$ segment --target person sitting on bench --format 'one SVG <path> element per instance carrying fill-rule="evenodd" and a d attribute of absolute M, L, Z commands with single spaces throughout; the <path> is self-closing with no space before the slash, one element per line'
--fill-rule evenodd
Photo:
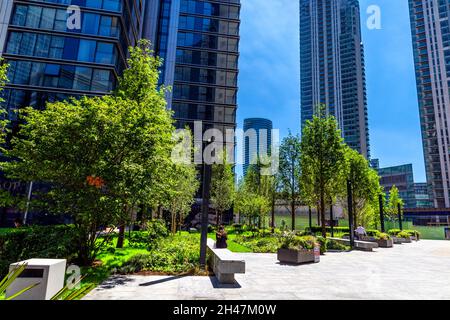
<path fill-rule="evenodd" d="M 216 233 L 216 248 L 219 249 L 223 249 L 227 248 L 227 234 L 223 226 L 220 226 L 217 232 Z"/>
<path fill-rule="evenodd" d="M 367 236 L 367 234 L 365 228 L 361 225 L 360 225 L 356 228 L 355 233 L 358 240 L 361 240 L 362 237 Z"/>

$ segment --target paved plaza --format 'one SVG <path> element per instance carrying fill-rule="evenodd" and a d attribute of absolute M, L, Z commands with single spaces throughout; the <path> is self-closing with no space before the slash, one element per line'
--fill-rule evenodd
<path fill-rule="evenodd" d="M 237 285 L 219 285 L 215 277 L 114 276 L 88 294 L 85 299 L 90 300 L 117 299 L 121 300 L 134 299 L 158 300 L 211 299 L 229 300 L 238 299 L 248 300 L 257 299 L 267 300 L 324 299 L 450 299 L 450 241 L 440 241 L 422 240 L 409 244 L 397 245 L 390 249 L 379 248 L 372 252 L 357 251 L 341 253 L 328 253 L 321 257 L 321 263 L 296 266 L 280 265 L 275 254 L 257 254 L 249 253 L 236 255 L 246 261 L 246 274 L 236 274 Z"/>

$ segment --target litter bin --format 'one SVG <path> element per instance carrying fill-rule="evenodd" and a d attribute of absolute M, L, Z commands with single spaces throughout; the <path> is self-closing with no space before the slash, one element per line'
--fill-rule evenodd
<path fill-rule="evenodd" d="M 66 264 L 66 259 L 30 259 L 21 262 L 17 262 L 10 265 L 10 271 L 14 269 L 19 265 L 26 263 L 27 265 L 24 271 L 12 283 L 8 288 L 6 292 L 6 297 L 10 297 L 21 290 L 37 283 L 40 284 L 14 298 L 14 300 L 49 300 L 64 287 Z"/>
<path fill-rule="evenodd" d="M 444 228 L 445 235 L 445 239 L 448 240 L 450 240 L 450 227 L 445 227 L 447 228 Z"/>

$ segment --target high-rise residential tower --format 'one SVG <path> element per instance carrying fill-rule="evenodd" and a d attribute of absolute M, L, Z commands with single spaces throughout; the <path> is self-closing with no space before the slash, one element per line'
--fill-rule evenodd
<path fill-rule="evenodd" d="M 327 112 L 335 116 L 345 141 L 350 146 L 369 159 L 370 153 L 365 76 L 364 49 L 362 42 L 360 19 L 360 9 L 358 0 L 300 0 L 300 44 L 301 84 L 301 121 L 303 126 L 306 120 L 311 119 L 317 106 L 324 103 L 327 107 Z"/>
<path fill-rule="evenodd" d="M 439 208 L 450 208 L 450 136 L 449 132 L 450 112 L 450 0 L 409 0 L 410 15 L 416 75 L 423 146 L 429 195 L 434 207 Z"/>
<path fill-rule="evenodd" d="M 246 133 L 245 137 L 244 146 L 244 161 L 243 170 L 245 176 L 248 169 L 251 164 L 256 164 L 258 156 L 270 156 L 272 143 L 272 133 L 273 125 L 271 120 L 262 118 L 248 118 L 244 120 L 244 132 Z"/>

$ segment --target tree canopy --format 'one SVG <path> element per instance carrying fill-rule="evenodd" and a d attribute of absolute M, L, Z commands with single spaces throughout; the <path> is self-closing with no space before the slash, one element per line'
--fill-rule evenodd
<path fill-rule="evenodd" d="M 302 193 L 308 203 L 317 205 L 320 213 L 322 228 L 322 233 L 324 237 L 326 236 L 325 215 L 325 208 L 328 203 L 338 195 L 342 182 L 340 178 L 345 167 L 344 143 L 336 121 L 334 117 L 325 113 L 325 106 L 320 106 L 311 120 L 306 121 L 302 134 L 302 138 L 300 148 L 301 153 L 300 157 L 301 177 Z"/>
<path fill-rule="evenodd" d="M 42 199 L 48 209 L 53 212 L 70 214 L 81 233 L 80 258 L 85 265 L 93 260 L 98 249 L 96 232 L 99 227 L 111 225 L 123 227 L 141 206 L 153 207 L 162 203 L 166 198 L 166 193 L 177 188 L 182 174 L 175 176 L 168 168 L 172 167 L 171 153 L 175 143 L 173 136 L 174 128 L 171 113 L 166 109 L 165 88 L 158 88 L 158 67 L 161 61 L 152 55 L 148 41 L 141 41 L 138 46 L 130 49 L 129 67 L 125 71 L 114 94 L 101 97 L 86 97 L 76 100 L 48 103 L 44 110 L 26 108 L 19 113 L 24 121 L 18 135 L 12 139 L 12 148 L 7 153 L 11 161 L 0 164 L 9 178 L 24 181 L 36 181 L 48 184 L 50 190 L 42 195 Z"/>

